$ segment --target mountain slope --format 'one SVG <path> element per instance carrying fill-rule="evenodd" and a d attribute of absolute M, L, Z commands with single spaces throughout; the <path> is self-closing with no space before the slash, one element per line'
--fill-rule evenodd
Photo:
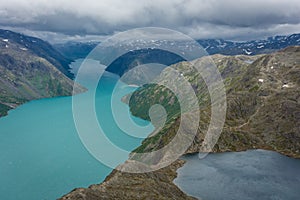
<path fill-rule="evenodd" d="M 224 128 L 220 138 L 214 149 L 215 152 L 232 151 L 237 151 L 255 148 L 271 149 L 295 157 L 300 157 L 300 67 L 300 46 L 295 47 L 291 47 L 269 55 L 260 56 L 251 64 L 247 61 L 253 59 L 253 57 L 243 61 L 240 56 L 229 57 L 225 56 L 217 55 L 212 56 L 219 69 L 224 80 L 227 96 L 227 114 Z M 176 69 L 181 70 L 185 77 L 190 80 L 194 80 L 192 84 L 195 86 L 197 95 L 200 101 L 201 113 L 200 129 L 192 145 L 187 153 L 199 152 L 210 117 L 210 101 L 207 89 L 205 87 L 203 82 L 197 73 L 185 73 L 184 68 L 185 63 L 180 63 L 173 66 Z M 133 93 L 129 103 L 131 110 L 134 115 L 148 119 L 148 116 L 144 114 L 147 108 L 143 105 L 152 105 L 157 103 L 165 104 L 171 101 L 172 95 L 164 95 L 169 97 L 162 102 L 159 101 L 162 94 L 160 86 L 147 86 Z M 176 133 L 179 123 L 179 116 L 173 111 L 175 120 L 170 121 L 167 125 L 168 129 L 164 129 L 159 133 L 151 138 L 146 139 L 136 152 L 147 152 L 159 149 L 170 141 Z M 162 72 L 160 80 L 167 79 Z"/>
<path fill-rule="evenodd" d="M 53 47 L 56 49 L 66 57 L 74 60 L 77 59 L 84 58 L 101 42 L 77 42 L 69 41 L 65 43 L 55 44 L 53 44 Z"/>
<path fill-rule="evenodd" d="M 270 55 L 250 56 L 231 56 L 215 55 L 211 57 L 218 67 L 224 80 L 227 96 L 228 107 L 225 126 L 221 136 L 213 151 L 217 152 L 245 150 L 251 148 L 258 148 L 271 149 L 295 157 L 300 157 L 300 93 L 299 89 L 300 79 L 300 46 L 288 48 Z M 78 188 L 61 198 L 62 200 L 99 199 L 192 199 L 180 192 L 173 182 L 176 171 L 183 163 L 180 159 L 171 165 L 158 171 L 142 174 L 130 174 L 114 170 L 100 185 L 93 185 L 88 188 Z M 172 66 L 182 72 L 187 79 L 191 80 L 200 101 L 201 114 L 200 119 L 200 129 L 191 146 L 186 153 L 194 153 L 199 151 L 210 117 L 210 101 L 208 93 L 200 76 L 188 67 L 189 63 L 183 62 Z M 148 85 L 135 92 L 129 102 L 132 113 L 142 118 L 149 119 L 145 113 L 146 105 L 158 103 L 165 105 L 171 103 L 172 96 L 163 91 L 163 95 L 168 99 L 160 98 L 162 94 L 159 86 Z M 158 149 L 170 141 L 176 133 L 180 119 L 174 111 L 172 115 L 177 117 L 168 122 L 165 129 L 163 129 L 153 137 L 148 137 L 136 151 L 146 152 Z M 158 79 L 162 81 L 166 79 L 163 71 Z M 130 162 L 135 162 L 135 157 L 133 152 Z M 208 59 L 204 57 L 198 60 Z"/>
<path fill-rule="evenodd" d="M 13 108 L 27 101 L 40 98 L 59 96 L 71 95 L 73 91 L 73 84 L 75 87 L 75 92 L 80 92 L 85 90 L 76 84 L 70 79 L 63 74 L 60 70 L 46 59 L 34 53 L 39 50 L 36 45 L 34 51 L 29 48 L 24 47 L 24 45 L 13 41 L 9 39 L 0 37 L 0 116 L 6 115 L 8 110 Z M 42 50 L 38 52 L 44 51 Z"/>
<path fill-rule="evenodd" d="M 57 68 L 67 76 L 71 78 L 74 76 L 69 71 L 69 64 L 73 61 L 69 59 L 68 59 L 50 45 L 49 43 L 42 40 L 38 38 L 27 36 L 23 34 L 18 33 L 7 30 L 4 30 L 0 29 L 0 38 L 4 41 L 5 41 L 7 46 L 9 46 L 11 42 L 15 43 L 20 45 L 20 48 L 27 49 L 29 50 L 38 56 L 43 58 L 45 59 Z"/>
<path fill-rule="evenodd" d="M 177 176 L 176 170 L 184 164 L 184 161 L 176 161 L 171 165 L 165 168 L 152 172 L 142 174 L 136 173 L 132 174 L 130 173 L 126 173 L 115 170 L 108 176 L 106 178 L 103 184 L 93 185 L 86 189 L 82 188 L 75 189 L 71 192 L 59 199 L 62 200 L 85 200 L 83 199 L 92 200 L 112 200 L 110 199 L 118 200 L 122 200 L 126 199 L 131 200 L 138 200 L 142 199 L 149 200 L 170 200 L 168 199 L 177 200 L 192 200 L 196 199 L 185 194 L 172 182 Z"/>
<path fill-rule="evenodd" d="M 173 53 L 166 51 L 158 49 L 141 49 L 143 50 L 139 50 L 131 51 L 121 56 L 111 63 L 106 69 L 106 71 L 117 74 L 117 75 L 121 76 L 126 72 L 135 67 L 144 64 L 155 63 L 159 63 L 168 66 L 179 62 L 184 60 L 183 58 Z"/>

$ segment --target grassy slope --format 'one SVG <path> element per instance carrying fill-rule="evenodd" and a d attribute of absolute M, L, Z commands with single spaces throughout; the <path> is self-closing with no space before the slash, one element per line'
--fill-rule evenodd
<path fill-rule="evenodd" d="M 228 105 L 225 126 L 218 142 L 213 151 L 236 151 L 245 150 L 251 148 L 262 148 L 275 150 L 285 154 L 296 157 L 300 157 L 300 126 L 299 122 L 300 110 L 299 101 L 300 47 L 292 47 L 280 52 L 269 55 L 255 57 L 256 61 L 251 64 L 244 63 L 243 59 L 254 59 L 239 56 L 227 57 L 216 55 L 212 57 L 221 72 L 226 88 Z M 210 101 L 209 96 L 203 82 L 197 73 L 191 73 L 184 74 L 195 86 L 196 92 L 200 101 L 201 114 L 200 129 L 188 153 L 198 152 L 205 135 L 210 117 Z M 147 119 L 145 113 L 146 105 L 152 105 L 156 103 L 162 103 L 170 101 L 172 94 L 162 102 L 157 102 L 160 97 L 166 95 L 162 93 L 158 86 L 147 86 L 145 89 L 141 89 L 134 93 L 130 102 L 130 107 L 133 114 Z M 140 147 L 135 150 L 137 152 L 148 152 L 159 149 L 170 141 L 175 135 L 179 125 L 179 118 L 175 114 L 173 120 L 169 121 L 164 129 L 154 136 L 146 139 Z M 186 63 L 181 63 L 174 66 L 176 69 L 183 70 Z M 264 79 L 264 84 L 257 81 L 260 78 Z M 281 87 L 285 84 L 289 84 L 289 88 Z M 162 81 L 168 77 L 159 77 Z M 177 113 L 173 109 L 173 113 Z"/>
<path fill-rule="evenodd" d="M 0 95 L 1 111 L 0 116 L 7 114 L 7 111 L 27 101 L 34 99 L 50 97 L 71 95 L 73 90 L 73 81 L 67 77 L 52 64 L 47 60 L 37 55 L 29 49 L 25 50 L 23 46 L 12 41 L 6 42 L 2 40 L 0 42 Z M 84 89 L 76 85 L 74 86 L 78 89 L 78 92 Z"/>

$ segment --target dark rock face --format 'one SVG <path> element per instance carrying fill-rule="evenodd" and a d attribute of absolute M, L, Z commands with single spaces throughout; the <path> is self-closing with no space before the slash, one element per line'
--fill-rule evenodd
<path fill-rule="evenodd" d="M 145 49 L 141 50 L 133 51 L 127 53 L 127 54 L 121 56 L 112 63 L 106 68 L 106 71 L 111 72 L 117 74 L 121 76 L 126 72 L 135 67 L 142 64 L 155 63 L 159 63 L 167 66 L 170 65 L 177 63 L 184 60 L 183 58 L 173 53 L 167 51 L 156 49 Z"/>
<path fill-rule="evenodd" d="M 56 49 L 66 57 L 74 60 L 82 58 L 84 58 L 101 42 L 74 42 L 70 41 L 65 43 L 59 44 L 53 44 L 53 47 Z"/>

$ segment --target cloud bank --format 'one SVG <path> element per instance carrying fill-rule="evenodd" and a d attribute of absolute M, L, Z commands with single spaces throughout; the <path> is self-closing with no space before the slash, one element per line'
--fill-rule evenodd
<path fill-rule="evenodd" d="M 87 0 L 83 1 L 75 0 L 54 0 L 50 1 L 46 0 L 0 0 L 0 26 L 5 27 L 12 27 L 37 32 L 41 31 L 68 35 L 74 37 L 74 35 L 107 35 L 133 28 L 149 26 L 155 26 L 169 28 L 181 31 L 195 38 L 215 38 L 236 39 L 240 40 L 259 37 L 263 37 L 276 34 L 288 34 L 296 32 L 300 32 L 300 0 L 289 0 L 285 1 L 279 0 L 198 0 L 95 0 Z"/>

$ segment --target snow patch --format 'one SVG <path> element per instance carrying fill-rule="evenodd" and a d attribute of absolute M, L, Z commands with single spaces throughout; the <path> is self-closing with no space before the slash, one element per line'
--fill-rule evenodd
<path fill-rule="evenodd" d="M 251 55 L 253 53 L 248 49 L 249 50 L 244 49 L 243 50 L 247 55 Z"/>
<path fill-rule="evenodd" d="M 248 64 L 252 64 L 254 62 L 251 60 L 244 60 L 244 62 Z"/>
<path fill-rule="evenodd" d="M 7 39 L 3 39 L 3 42 L 8 42 L 10 40 Z"/>
<path fill-rule="evenodd" d="M 26 48 L 20 48 L 21 50 L 25 51 L 29 50 Z"/>
<path fill-rule="evenodd" d="M 225 43 L 218 45 L 219 48 L 224 48 L 228 45 Z"/>
<path fill-rule="evenodd" d="M 285 84 L 281 87 L 284 88 L 288 88 L 291 87 L 287 84 Z"/>

